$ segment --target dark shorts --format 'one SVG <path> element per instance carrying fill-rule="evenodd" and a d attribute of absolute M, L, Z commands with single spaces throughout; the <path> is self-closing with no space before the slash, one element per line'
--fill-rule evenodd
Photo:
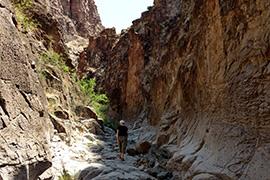
<path fill-rule="evenodd" d="M 127 144 L 127 136 L 119 136 L 118 140 L 119 138 L 119 149 L 121 153 L 125 153 Z"/>

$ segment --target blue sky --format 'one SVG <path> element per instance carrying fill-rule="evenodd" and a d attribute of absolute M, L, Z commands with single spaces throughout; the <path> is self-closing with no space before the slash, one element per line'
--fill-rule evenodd
<path fill-rule="evenodd" d="M 132 21 L 141 17 L 141 13 L 147 10 L 147 7 L 153 5 L 154 0 L 95 0 L 95 3 L 98 9 L 98 11 L 100 15 L 103 26 L 107 28 L 115 27 L 118 34 L 119 33 L 120 33 L 122 29 L 125 29 L 132 25 Z"/>

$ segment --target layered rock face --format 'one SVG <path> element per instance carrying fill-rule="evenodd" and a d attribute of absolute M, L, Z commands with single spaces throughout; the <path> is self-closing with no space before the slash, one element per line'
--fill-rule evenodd
<path fill-rule="evenodd" d="M 88 38 L 88 37 L 98 35 L 104 28 L 101 23 L 101 21 L 94 1 L 92 0 L 78 0 L 74 1 L 70 0 L 49 0 L 50 4 L 50 9 L 52 13 L 64 28 L 64 29 L 67 33 L 67 35 L 72 37 L 78 33 L 81 36 Z"/>
<path fill-rule="evenodd" d="M 153 125 L 158 127 L 157 138 L 156 142 L 159 147 L 166 148 L 175 155 L 167 162 L 167 168 L 179 172 L 179 178 L 196 180 L 201 179 L 269 179 L 269 167 L 270 149 L 269 138 L 270 116 L 269 112 L 270 98 L 270 90 L 269 36 L 270 24 L 268 15 L 270 11 L 270 4 L 267 0 L 241 1 L 193 1 L 160 1 L 156 0 L 154 7 L 142 14 L 142 18 L 133 22 L 133 26 L 118 36 L 111 30 L 106 30 L 97 38 L 91 38 L 87 50 L 81 54 L 80 64 L 89 65 L 90 75 L 98 76 L 98 80 L 111 99 L 117 116 L 131 121 L 143 116 Z M 84 67 L 82 74 L 86 72 Z"/>
<path fill-rule="evenodd" d="M 0 38 L 0 121 L 0 179 L 9 180 L 17 180 L 35 179 L 49 167 L 51 166 L 51 160 L 48 143 L 52 129 L 52 125 L 49 120 L 47 111 L 45 108 L 45 97 L 38 78 L 38 74 L 32 69 L 31 64 L 37 57 L 32 53 L 30 45 L 24 42 L 20 33 L 15 27 L 15 21 L 13 15 L 13 9 L 9 1 L 5 0 L 0 0 L 0 25 L 1 29 Z"/>
<path fill-rule="evenodd" d="M 75 59 L 69 53 L 74 53 L 78 48 L 84 44 L 84 38 L 77 36 L 81 35 L 85 36 L 98 34 L 103 27 L 102 26 L 93 1 L 82 2 L 80 1 L 74 1 L 68 3 L 52 1 L 35 1 L 26 7 L 20 9 L 28 11 L 22 12 L 31 15 L 28 22 L 26 18 L 19 22 L 19 17 L 15 16 L 14 8 L 9 0 L 0 0 L 0 90 L 0 179 L 7 180 L 32 180 L 36 179 L 53 164 L 50 151 L 50 142 L 54 134 L 61 134 L 64 140 L 68 142 L 72 133 L 71 120 L 72 117 L 65 110 L 71 108 L 70 102 L 75 99 L 71 94 L 72 88 L 76 90 L 76 85 L 72 84 L 75 87 L 64 86 L 70 83 L 70 75 L 59 70 L 55 67 L 47 62 L 41 62 L 42 55 L 50 53 L 61 54 L 67 58 L 64 66 L 71 68 L 75 67 L 71 60 Z M 57 119 L 52 116 L 48 117 L 48 102 L 45 95 L 44 90 L 48 91 L 48 89 L 60 94 L 56 102 L 61 101 L 64 115 L 70 120 Z M 18 25 L 20 23 L 26 23 L 22 26 L 30 26 L 34 18 L 38 24 L 33 26 L 31 30 Z M 66 42 L 74 39 L 77 41 L 70 44 L 72 50 L 68 49 Z M 42 77 L 45 78 L 46 83 L 40 84 Z M 67 125 L 67 129 L 62 128 L 62 124 Z M 60 114 L 54 113 L 62 118 Z M 14 0 L 13 3 L 20 3 Z M 74 48 L 75 44 L 80 44 Z M 49 97 L 54 101 L 53 97 Z"/>

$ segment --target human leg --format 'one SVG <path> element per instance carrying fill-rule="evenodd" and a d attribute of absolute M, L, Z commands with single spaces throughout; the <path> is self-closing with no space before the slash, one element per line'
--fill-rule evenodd
<path fill-rule="evenodd" d="M 126 148 L 127 140 L 125 139 L 128 139 L 124 136 L 120 136 L 119 139 L 119 143 L 120 157 L 121 160 L 124 160 L 124 155 Z"/>

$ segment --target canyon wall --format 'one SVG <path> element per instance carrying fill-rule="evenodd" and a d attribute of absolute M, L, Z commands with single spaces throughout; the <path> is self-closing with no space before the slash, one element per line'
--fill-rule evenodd
<path fill-rule="evenodd" d="M 269 36 L 270 28 L 269 16 L 270 10 L 270 4 L 267 0 L 237 1 L 225 1 L 221 0 L 205 1 L 155 0 L 154 7 L 150 7 L 148 11 L 143 13 L 140 19 L 133 21 L 133 25 L 128 30 L 123 30 L 120 35 L 116 35 L 114 29 L 108 29 L 101 32 L 100 36 L 90 38 L 89 46 L 81 55 L 79 65 L 81 75 L 95 76 L 112 101 L 112 113 L 107 118 L 123 118 L 131 123 L 136 121 L 140 118 L 147 119 L 150 124 L 158 128 L 156 139 L 157 146 L 168 150 L 174 155 L 167 163 L 167 168 L 179 172 L 179 178 L 196 180 L 203 179 L 256 179 L 265 180 L 270 178 L 268 174 L 270 153 L 269 135 L 270 125 L 270 90 Z"/>
<path fill-rule="evenodd" d="M 97 10 L 94 0 L 81 0 L 77 1 L 67 0 L 48 0 L 49 7 L 48 8 L 51 12 L 53 16 L 57 19 L 64 28 L 63 29 L 67 32 L 66 34 L 71 38 L 78 34 L 83 37 L 88 38 L 88 37 L 98 35 L 104 28 L 101 23 L 100 17 Z"/>
<path fill-rule="evenodd" d="M 76 68 L 73 64 L 71 55 L 76 56 L 73 51 L 78 51 L 79 47 L 84 45 L 85 37 L 98 34 L 103 27 L 101 24 L 94 2 L 90 0 L 89 2 L 73 1 L 69 4 L 63 4 L 66 2 L 50 1 L 34 1 L 30 4 L 29 1 L 18 1 L 0 0 L 0 113 L 0 180 L 32 180 L 39 179 L 40 175 L 52 166 L 52 159 L 50 151 L 50 143 L 55 133 L 60 133 L 69 141 L 71 130 L 71 122 L 73 116 L 68 114 L 71 107 L 71 102 L 75 101 L 76 95 L 71 95 L 71 91 L 74 93 L 78 88 L 71 79 L 71 69 Z M 70 119 L 65 122 L 70 131 L 63 133 L 62 120 L 60 119 L 60 123 L 55 120 L 52 115 L 48 113 L 48 94 L 49 90 L 58 93 L 56 97 L 52 97 L 51 101 L 58 97 L 56 102 L 58 106 L 53 108 L 62 108 L 65 113 L 69 115 Z M 76 43 L 68 46 L 67 42 L 75 39 Z M 59 61 L 60 56 L 65 59 L 63 63 Z M 62 68 L 67 68 L 68 72 L 64 72 Z M 54 62 L 48 61 L 54 57 Z M 51 174 L 52 178 L 56 174 Z"/>
<path fill-rule="evenodd" d="M 37 56 L 32 53 L 30 44 L 26 43 L 18 30 L 15 26 L 16 22 L 13 15 L 13 8 L 9 1 L 5 0 L 0 0 L 0 25 L 1 29 L 0 38 L 0 121 L 0 180 L 11 180 L 18 179 L 22 180 L 29 179 L 35 179 L 47 169 L 51 166 L 51 158 L 49 150 L 49 145 L 50 135 L 53 129 L 52 124 L 49 120 L 47 111 L 45 106 L 46 101 L 37 73 L 31 66 L 32 62 L 36 61 Z"/>

